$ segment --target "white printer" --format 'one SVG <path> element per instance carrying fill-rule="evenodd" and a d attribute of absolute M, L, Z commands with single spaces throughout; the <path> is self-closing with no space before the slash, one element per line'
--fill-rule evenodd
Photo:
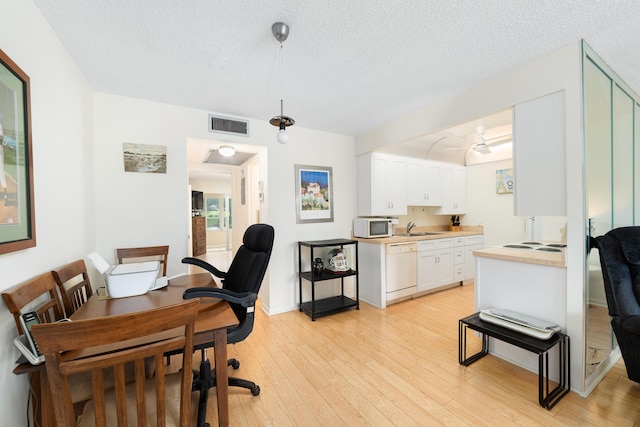
<path fill-rule="evenodd" d="M 122 264 L 115 266 L 111 266 L 96 252 L 86 255 L 95 268 L 102 274 L 105 279 L 107 296 L 111 298 L 120 298 L 144 294 L 150 290 L 157 289 L 166 286 L 167 281 L 166 277 L 157 278 L 160 264 L 158 261 L 151 261 L 134 263 Z"/>

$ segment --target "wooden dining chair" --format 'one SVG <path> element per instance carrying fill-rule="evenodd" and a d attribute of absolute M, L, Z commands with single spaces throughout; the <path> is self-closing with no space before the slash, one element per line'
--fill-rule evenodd
<path fill-rule="evenodd" d="M 81 259 L 65 265 L 53 271 L 53 275 L 59 289 L 63 304 L 65 313 L 67 317 L 71 316 L 93 293 L 90 281 L 84 260 Z"/>
<path fill-rule="evenodd" d="M 64 317 L 63 309 L 58 294 L 56 283 L 51 272 L 47 272 L 18 284 L 2 292 L 2 297 L 5 304 L 14 318 L 16 325 L 18 335 L 24 334 L 20 319 L 21 314 L 30 311 L 36 311 L 41 322 L 56 322 Z M 41 375 L 44 375 L 44 370 L 36 370 L 29 374 L 30 387 L 32 392 L 29 396 L 41 396 Z M 76 394 L 74 401 L 88 400 L 90 394 L 79 390 Z M 39 423 L 40 412 L 35 412 L 36 423 Z M 34 403 L 39 405 L 39 401 Z"/>
<path fill-rule="evenodd" d="M 18 284 L 2 293 L 2 297 L 7 307 L 14 317 L 19 336 L 24 334 L 19 318 L 21 314 L 30 311 L 36 311 L 41 323 L 51 323 L 56 322 L 64 318 L 64 311 L 59 296 L 58 288 L 53 272 L 47 272 Z M 76 375 L 70 380 L 71 388 L 71 394 L 77 413 L 81 411 L 83 406 L 93 395 L 90 376 L 84 375 Z M 40 370 L 30 376 L 31 386 L 36 396 L 40 396 Z M 114 389 L 115 381 L 113 375 L 107 374 L 104 381 L 104 389 Z M 126 369 L 126 381 L 131 382 L 134 378 L 132 366 L 128 365 Z M 152 359 L 148 359 L 146 363 L 148 370 L 155 369 L 155 363 Z"/>
<path fill-rule="evenodd" d="M 118 261 L 121 264 L 127 262 L 137 262 L 155 260 L 159 261 L 162 266 L 162 276 L 167 276 L 167 267 L 169 246 L 153 246 L 151 247 L 123 248 L 116 249 Z"/>
<path fill-rule="evenodd" d="M 196 299 L 172 305 L 140 312 L 83 320 L 36 325 L 32 329 L 35 339 L 44 355 L 57 426 L 96 425 L 180 426 L 185 427 L 192 425 L 191 404 L 197 405 L 197 396 L 192 403 L 192 355 L 194 326 L 199 304 Z M 85 405 L 81 418 L 76 419 L 70 395 L 69 375 L 91 372 L 94 394 L 93 398 Z M 184 355 L 180 371 L 166 375 L 162 359 L 165 353 L 180 351 Z M 116 379 L 114 390 L 104 392 L 103 379 L 104 371 L 112 371 Z M 133 363 L 135 367 L 135 382 L 125 386 L 124 363 Z M 156 372 L 154 377 L 148 378 L 144 360 L 150 357 L 155 359 Z"/>
<path fill-rule="evenodd" d="M 48 272 L 25 281 L 6 290 L 2 293 L 2 297 L 7 307 L 13 316 L 15 321 L 18 332 L 20 335 L 24 334 L 20 321 L 20 315 L 27 311 L 36 311 L 41 322 L 54 322 L 64 318 L 64 314 L 61 302 L 58 295 L 57 286 L 54 278 L 52 272 Z"/>

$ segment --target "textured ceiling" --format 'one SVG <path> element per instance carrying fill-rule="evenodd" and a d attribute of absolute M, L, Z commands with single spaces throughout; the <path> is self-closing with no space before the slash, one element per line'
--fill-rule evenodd
<path fill-rule="evenodd" d="M 279 114 L 281 85 L 279 44 L 271 34 L 271 25 L 279 20 L 290 25 L 290 35 L 283 48 L 284 113 L 294 118 L 298 126 L 356 136 L 443 97 L 467 88 L 499 72 L 583 38 L 636 92 L 640 92 L 640 1 L 592 0 L 446 0 L 268 0 L 34 0 L 95 91 L 190 107 L 240 117 L 267 120 Z"/>

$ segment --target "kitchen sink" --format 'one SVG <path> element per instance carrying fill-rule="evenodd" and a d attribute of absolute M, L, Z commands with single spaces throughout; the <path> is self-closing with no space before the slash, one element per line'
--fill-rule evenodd
<path fill-rule="evenodd" d="M 439 235 L 443 233 L 438 232 L 413 232 L 411 233 L 410 233 L 406 236 L 422 236 Z"/>

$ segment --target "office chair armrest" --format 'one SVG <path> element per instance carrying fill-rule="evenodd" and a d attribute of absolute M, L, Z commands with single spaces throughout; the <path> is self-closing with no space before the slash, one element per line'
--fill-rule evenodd
<path fill-rule="evenodd" d="M 192 257 L 186 257 L 182 259 L 182 263 L 195 265 L 204 269 L 208 271 L 215 276 L 221 278 L 226 279 L 227 273 L 219 270 L 212 265 L 202 260 Z"/>
<path fill-rule="evenodd" d="M 250 292 L 238 293 L 226 289 L 209 287 L 195 287 L 184 290 L 183 299 L 199 298 L 203 297 L 216 298 L 233 303 L 242 305 L 244 307 L 249 307 L 253 305 L 257 299 L 258 294 Z"/>

